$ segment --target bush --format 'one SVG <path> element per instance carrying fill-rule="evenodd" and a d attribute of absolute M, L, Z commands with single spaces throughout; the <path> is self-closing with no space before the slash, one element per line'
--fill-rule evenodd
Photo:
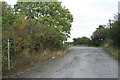
<path fill-rule="evenodd" d="M 117 46 L 120 47 L 120 21 L 116 21 L 116 22 L 112 24 L 112 28 L 110 30 L 110 38 L 113 42 L 113 46 Z"/>

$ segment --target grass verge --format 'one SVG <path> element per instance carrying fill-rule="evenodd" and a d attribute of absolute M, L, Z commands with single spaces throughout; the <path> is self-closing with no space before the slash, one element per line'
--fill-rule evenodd
<path fill-rule="evenodd" d="M 120 53 L 119 50 L 120 48 L 116 47 L 113 47 L 113 46 L 109 44 L 105 44 L 105 45 L 101 47 L 106 51 L 112 56 L 113 56 L 114 59 L 119 60 L 120 57 L 117 55 Z"/>
<path fill-rule="evenodd" d="M 39 64 L 41 64 L 47 62 L 49 60 L 53 59 L 54 56 L 54 58 L 57 57 L 62 56 L 66 54 L 68 51 L 67 49 L 63 49 L 65 50 L 54 51 L 46 50 L 42 52 L 39 53 L 38 51 L 38 53 L 30 54 L 26 51 L 25 52 L 20 54 L 21 55 L 17 55 L 13 60 L 12 58 L 11 65 L 11 69 L 10 70 L 6 69 L 3 69 L 3 76 L 1 77 L 6 78 L 8 78 L 14 76 L 15 76 L 24 72 L 38 65 Z"/>

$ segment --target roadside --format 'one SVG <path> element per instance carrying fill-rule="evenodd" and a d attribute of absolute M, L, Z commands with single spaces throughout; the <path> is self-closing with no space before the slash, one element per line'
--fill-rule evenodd
<path fill-rule="evenodd" d="M 5 78 L 11 77 L 17 75 L 18 75 L 25 72 L 25 71 L 29 70 L 34 67 L 38 65 L 38 64 L 42 64 L 48 62 L 48 61 L 53 59 L 57 57 L 65 55 L 68 51 L 67 49 L 65 49 L 63 50 L 54 51 L 46 50 L 44 52 L 40 52 L 35 54 L 31 54 L 27 53 L 28 52 L 19 55 L 13 59 L 11 64 L 11 68 L 9 71 L 8 69 L 3 71 L 2 73 L 3 73 L 2 77 Z"/>
<path fill-rule="evenodd" d="M 114 47 L 111 45 L 107 43 L 103 45 L 102 48 L 110 54 L 114 59 L 119 60 L 120 57 L 119 56 L 120 52 L 119 51 L 120 48 L 116 47 Z"/>
<path fill-rule="evenodd" d="M 59 57 L 47 62 L 43 64 L 41 64 L 37 66 L 32 69 L 29 70 L 24 73 L 14 77 L 12 78 L 118 78 L 118 65 L 117 61 L 112 58 L 108 53 L 101 48 L 92 47 L 72 46 L 74 47 L 70 47 L 69 50 L 68 54 L 64 55 L 63 57 Z"/>

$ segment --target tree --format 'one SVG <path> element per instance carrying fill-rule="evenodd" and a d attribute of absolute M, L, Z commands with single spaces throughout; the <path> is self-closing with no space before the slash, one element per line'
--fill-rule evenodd
<path fill-rule="evenodd" d="M 110 38 L 113 42 L 113 45 L 116 46 L 120 46 L 120 21 L 117 21 L 112 24 L 112 28 L 110 30 Z"/>
<path fill-rule="evenodd" d="M 2 59 L 3 57 L 2 63 L 3 61 L 2 67 L 3 65 L 3 71 L 6 70 L 7 70 L 7 40 L 8 38 L 12 38 L 16 41 L 12 43 L 10 43 L 10 53 L 12 53 L 10 56 L 14 57 L 12 59 L 11 57 L 11 62 L 20 55 L 23 54 L 33 54 L 40 53 L 45 50 L 57 50 L 65 48 L 63 43 L 68 37 L 70 33 L 71 23 L 73 19 L 73 17 L 70 13 L 68 9 L 63 8 L 61 5 L 61 3 L 55 3 L 37 2 L 18 2 L 15 6 L 13 9 L 12 7 L 5 2 L 3 2 L 2 14 L 3 26 L 2 47 L 2 55 L 3 53 Z M 14 66 L 16 66 L 15 64 Z"/>
<path fill-rule="evenodd" d="M 2 18 L 2 60 L 3 64 L 2 62 L 3 68 L 6 68 L 7 66 L 7 39 L 11 37 L 11 35 L 12 37 L 14 32 L 15 31 L 11 30 L 12 26 L 13 21 L 14 23 L 15 16 L 12 11 L 12 10 L 11 6 L 6 3 L 7 2 L 2 1 L 1 0 L 0 5 L 2 4 L 2 8 L 1 12 L 2 10 L 2 15 L 0 15 L 1 18 L 2 16 L 1 20 Z"/>
<path fill-rule="evenodd" d="M 5 28 L 7 29 L 7 28 L 11 26 L 15 18 L 15 14 L 14 16 L 11 6 L 7 4 L 8 3 L 1 1 L 3 2 L 0 2 L 2 5 L 2 28 L 4 32 Z"/>
<path fill-rule="evenodd" d="M 90 39 L 86 37 L 82 37 L 80 38 L 76 38 L 72 39 L 74 40 L 74 45 L 88 45 L 89 47 L 90 43 Z"/>
<path fill-rule="evenodd" d="M 73 20 L 73 16 L 70 14 L 69 10 L 62 7 L 61 4 L 62 3 L 56 2 L 17 2 L 17 4 L 13 7 L 15 7 L 14 12 L 17 14 L 21 14 L 26 16 L 26 18 L 30 19 L 34 19 L 38 22 L 41 23 L 48 24 L 48 26 L 56 28 L 57 31 L 64 35 L 64 36 L 63 40 L 67 40 L 68 36 L 69 38 L 71 28 L 71 24 Z"/>
<path fill-rule="evenodd" d="M 92 44 L 96 46 L 98 46 L 102 45 L 105 40 L 107 39 L 108 35 L 108 29 L 103 27 L 102 25 L 99 25 L 99 29 L 98 27 L 97 29 L 93 34 L 91 37 L 92 40 Z"/>

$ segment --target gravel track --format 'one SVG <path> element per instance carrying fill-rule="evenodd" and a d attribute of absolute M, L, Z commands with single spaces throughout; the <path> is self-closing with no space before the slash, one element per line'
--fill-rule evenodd
<path fill-rule="evenodd" d="M 69 48 L 69 50 L 70 50 L 68 54 L 64 55 L 63 57 L 59 57 L 49 61 L 47 63 L 41 64 L 34 68 L 22 74 L 15 77 L 16 78 L 118 78 L 118 62 L 111 57 L 108 53 L 101 48 L 89 47 L 84 47 L 74 46 Z"/>

